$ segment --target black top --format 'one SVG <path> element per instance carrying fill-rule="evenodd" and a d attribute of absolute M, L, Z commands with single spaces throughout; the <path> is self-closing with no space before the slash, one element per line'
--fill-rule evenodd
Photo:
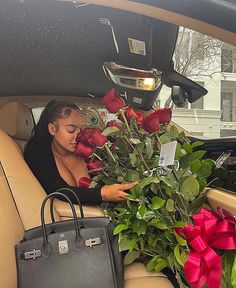
<path fill-rule="evenodd" d="M 54 192 L 58 189 L 63 188 L 67 188 L 71 189 L 76 192 L 81 201 L 82 204 L 88 203 L 89 204 L 100 204 L 102 201 L 101 192 L 101 188 L 81 188 L 68 185 L 59 174 L 54 157 L 52 152 L 51 143 L 39 143 L 30 141 L 27 145 L 25 150 L 24 155 L 25 160 L 35 176 L 43 187 L 47 194 Z M 63 193 L 71 199 L 73 203 L 77 203 L 75 197 L 69 192 L 65 190 Z"/>

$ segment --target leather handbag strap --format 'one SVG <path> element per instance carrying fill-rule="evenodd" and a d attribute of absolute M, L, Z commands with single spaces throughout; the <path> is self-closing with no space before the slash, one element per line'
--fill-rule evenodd
<path fill-rule="evenodd" d="M 75 199 L 76 197 L 77 203 L 79 207 L 81 218 L 84 218 L 84 214 L 82 205 L 78 196 L 72 189 L 66 188 L 61 188 L 56 191 L 56 192 L 60 192 L 67 191 L 74 195 Z M 55 197 L 51 199 L 50 207 L 50 211 L 52 223 L 55 223 L 55 219 L 54 214 L 53 206 L 55 198 Z"/>
<path fill-rule="evenodd" d="M 44 248 L 44 254 L 48 254 L 49 250 L 48 247 L 50 247 L 50 244 L 48 238 L 47 231 L 46 233 L 45 215 L 44 210 L 45 212 L 45 206 L 47 202 L 49 199 L 53 199 L 59 196 L 63 197 L 69 204 L 71 208 L 73 216 L 74 226 L 75 226 L 76 242 L 77 247 L 80 251 L 83 247 L 84 245 L 83 241 L 84 242 L 80 233 L 80 228 L 78 222 L 75 208 L 73 204 L 69 198 L 65 194 L 58 192 L 54 192 L 46 196 L 42 203 L 41 208 L 41 221 L 43 238 Z"/>

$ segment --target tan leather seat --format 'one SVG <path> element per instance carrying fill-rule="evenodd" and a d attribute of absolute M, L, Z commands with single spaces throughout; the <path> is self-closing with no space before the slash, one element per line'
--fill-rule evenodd
<path fill-rule="evenodd" d="M 22 151 L 24 151 L 24 149 L 25 145 L 30 138 L 31 136 L 32 130 L 34 126 L 34 120 L 31 111 L 28 107 L 23 104 L 16 102 L 10 102 L 3 106 L 0 110 L 0 128 L 4 131 L 16 141 Z"/>

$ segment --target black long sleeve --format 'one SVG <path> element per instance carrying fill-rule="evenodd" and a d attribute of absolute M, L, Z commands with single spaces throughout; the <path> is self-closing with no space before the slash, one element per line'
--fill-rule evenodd
<path fill-rule="evenodd" d="M 78 196 L 82 204 L 100 204 L 102 201 L 101 192 L 101 188 L 81 188 L 68 185 L 63 179 L 60 175 L 57 168 L 54 157 L 52 153 L 51 145 L 47 143 L 41 143 L 29 142 L 26 147 L 24 154 L 24 157 L 26 162 L 48 195 L 49 194 L 61 188 L 68 188 L 73 190 Z M 77 203 L 76 199 L 71 193 L 67 191 L 63 191 L 63 193 L 69 197 L 73 203 Z"/>

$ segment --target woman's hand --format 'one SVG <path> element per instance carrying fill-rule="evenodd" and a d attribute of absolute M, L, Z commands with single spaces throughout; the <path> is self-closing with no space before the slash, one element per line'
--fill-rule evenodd
<path fill-rule="evenodd" d="M 105 201 L 114 202 L 125 200 L 127 199 L 128 193 L 124 192 L 124 190 L 130 189 L 135 186 L 138 182 L 133 182 L 131 183 L 119 184 L 105 185 L 102 187 L 101 192 L 102 199 Z"/>

